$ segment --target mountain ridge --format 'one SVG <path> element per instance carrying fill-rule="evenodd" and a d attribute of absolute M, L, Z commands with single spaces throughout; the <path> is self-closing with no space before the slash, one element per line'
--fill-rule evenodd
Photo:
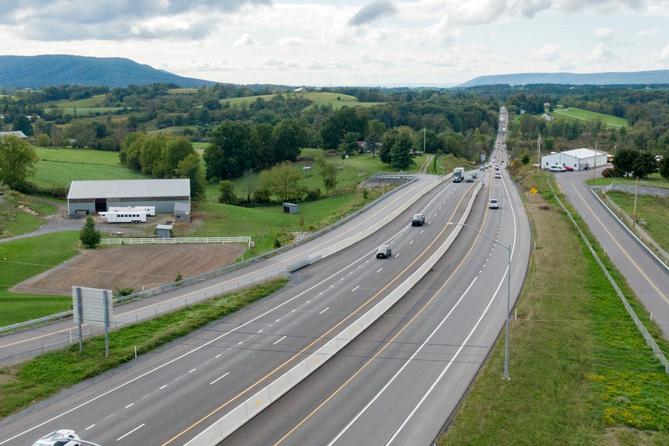
<path fill-rule="evenodd" d="M 669 84 L 669 70 L 646 70 L 648 71 L 624 72 L 575 73 L 567 72 L 553 72 L 519 73 L 479 76 L 459 85 L 459 87 L 468 87 L 505 84 L 514 85 L 549 84 L 584 85 L 644 85 Z"/>
<path fill-rule="evenodd" d="M 142 85 L 154 83 L 170 83 L 185 87 L 197 87 L 216 83 L 211 81 L 180 76 L 164 70 L 157 69 L 145 64 L 141 64 L 130 59 L 117 57 L 95 57 L 58 54 L 26 56 L 5 55 L 0 57 L 0 88 L 39 88 L 62 85 L 85 85 L 92 86 L 125 87 L 131 85 Z"/>

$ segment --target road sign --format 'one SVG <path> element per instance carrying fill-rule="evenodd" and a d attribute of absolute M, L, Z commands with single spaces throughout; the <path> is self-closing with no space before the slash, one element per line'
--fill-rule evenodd
<path fill-rule="evenodd" d="M 534 195 L 538 192 L 537 188 L 533 186 L 530 190 L 530 192 L 533 196 Z"/>
<path fill-rule="evenodd" d="M 83 337 L 82 324 L 85 323 L 104 327 L 105 337 L 105 356 L 108 356 L 109 348 L 109 338 L 108 334 L 109 330 L 110 322 L 113 316 L 112 295 L 112 291 L 109 290 L 72 286 L 74 324 L 78 325 L 80 352 L 83 348 Z"/>

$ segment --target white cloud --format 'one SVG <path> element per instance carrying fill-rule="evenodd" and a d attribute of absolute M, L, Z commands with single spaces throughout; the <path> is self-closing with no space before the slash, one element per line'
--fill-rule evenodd
<path fill-rule="evenodd" d="M 600 63 L 609 62 L 613 60 L 617 59 L 617 56 L 603 43 L 598 45 L 594 48 L 590 54 L 590 59 L 592 62 L 596 62 Z"/>
<path fill-rule="evenodd" d="M 240 38 L 236 40 L 233 45 L 236 46 L 251 46 L 256 44 L 256 42 L 254 38 L 248 33 L 244 33 L 243 35 L 239 37 Z"/>
<path fill-rule="evenodd" d="M 559 47 L 555 45 L 547 44 L 542 47 L 530 53 L 530 58 L 548 61 L 554 61 L 557 59 L 561 58 L 562 55 Z"/>
<path fill-rule="evenodd" d="M 285 37 L 278 40 L 278 45 L 282 47 L 286 47 L 299 46 L 303 45 L 306 43 L 304 39 L 300 37 L 288 36 L 290 37 Z"/>
<path fill-rule="evenodd" d="M 661 50 L 657 52 L 652 53 L 650 57 L 650 59 L 656 62 L 666 63 L 669 62 L 669 45 L 667 45 Z"/>
<path fill-rule="evenodd" d="M 383 0 L 376 0 L 362 7 L 349 21 L 349 25 L 354 26 L 358 26 L 370 23 L 383 17 L 395 14 L 397 10 L 394 4 L 389 1 Z"/>
<path fill-rule="evenodd" d="M 599 40 L 605 41 L 606 40 L 610 40 L 614 35 L 614 30 L 613 30 L 609 28 L 599 28 L 593 31 L 593 35 Z"/>
<path fill-rule="evenodd" d="M 653 36 L 658 34 L 657 30 L 655 29 L 645 29 L 638 32 L 637 31 L 637 36 L 642 38 L 647 37 Z"/>

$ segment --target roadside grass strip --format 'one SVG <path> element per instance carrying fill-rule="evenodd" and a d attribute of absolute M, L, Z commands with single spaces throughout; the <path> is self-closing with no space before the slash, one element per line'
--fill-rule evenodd
<path fill-rule="evenodd" d="M 641 226 L 663 249 L 669 251 L 669 231 L 666 226 L 669 221 L 669 197 L 659 197 L 648 195 L 639 195 L 637 202 L 637 217 L 644 222 Z M 610 191 L 606 194 L 630 216 L 634 213 L 634 195 L 629 193 L 614 191 Z"/>
<path fill-rule="evenodd" d="M 138 355 L 149 352 L 169 342 L 186 335 L 202 327 L 277 291 L 287 283 L 286 279 L 279 279 L 208 300 L 148 321 L 138 323 L 110 332 L 110 357 L 104 358 L 104 336 L 98 336 L 84 342 L 83 352 L 79 353 L 77 344 L 66 349 L 46 353 L 25 363 L 0 369 L 0 417 L 4 417 L 25 408 L 66 388 L 110 370 L 133 359 L 136 346 Z"/>
<path fill-rule="evenodd" d="M 558 206 L 547 185 L 549 175 L 523 168 L 517 174 L 524 197 L 531 186 L 536 185 L 542 193 L 525 202 L 537 248 L 532 252 L 528 275 L 517 305 L 517 318 L 511 325 L 510 383 L 502 380 L 504 337 L 499 338 L 447 430 L 438 440 L 438 445 L 518 445 L 581 444 L 652 445 L 669 444 L 669 377 L 644 340 L 594 258 L 572 224 Z M 643 307 L 637 301 L 621 275 L 610 262 L 578 216 L 572 211 L 578 224 L 638 315 L 664 352 L 669 351 L 669 346 Z"/>

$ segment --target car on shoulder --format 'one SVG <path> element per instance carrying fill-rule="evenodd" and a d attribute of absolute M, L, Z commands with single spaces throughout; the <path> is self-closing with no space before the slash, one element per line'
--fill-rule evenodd
<path fill-rule="evenodd" d="M 412 218 L 412 226 L 423 226 L 425 223 L 425 217 L 424 215 L 419 213 L 420 214 L 415 214 Z"/>
<path fill-rule="evenodd" d="M 376 258 L 381 259 L 390 258 L 392 255 L 392 251 L 389 245 L 382 245 L 377 249 Z"/>
<path fill-rule="evenodd" d="M 60 429 L 62 430 L 55 431 L 42 437 L 33 444 L 33 446 L 81 446 L 80 437 L 76 434 L 74 430 L 66 429 Z"/>
<path fill-rule="evenodd" d="M 499 203 L 498 199 L 494 198 L 491 198 L 489 202 L 489 208 L 492 209 L 498 209 L 499 207 Z"/>

